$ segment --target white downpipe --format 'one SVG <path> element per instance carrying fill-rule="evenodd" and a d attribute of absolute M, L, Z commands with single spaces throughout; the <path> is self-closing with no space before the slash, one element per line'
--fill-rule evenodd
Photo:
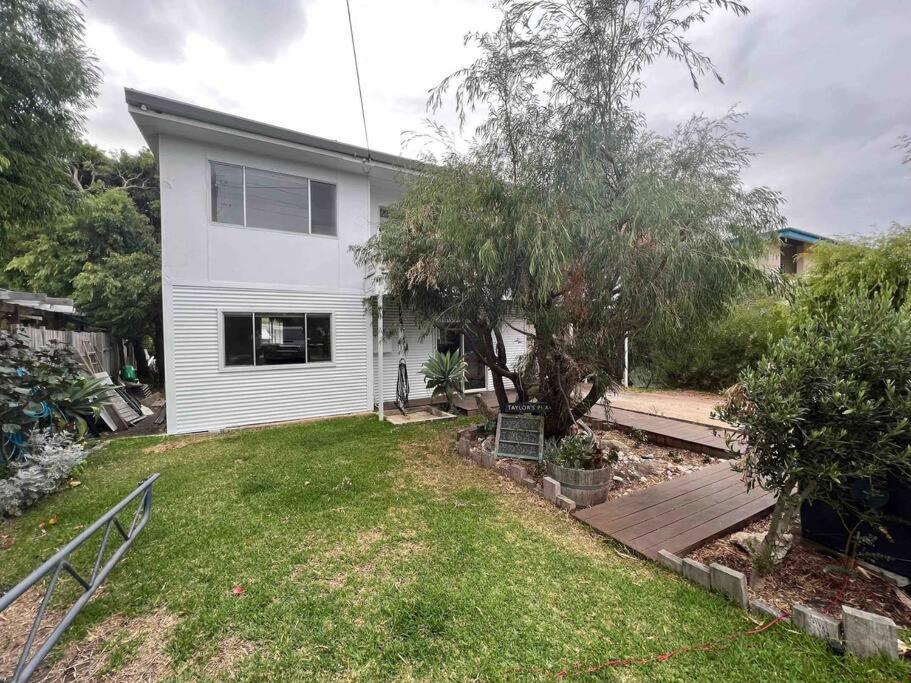
<path fill-rule="evenodd" d="M 624 361 L 623 380 L 623 384 L 624 388 L 629 388 L 629 340 L 628 336 L 624 336 Z"/>
<path fill-rule="evenodd" d="M 383 373 L 384 338 L 383 331 L 383 290 L 382 281 L 378 280 L 377 307 L 377 342 L 378 400 L 378 417 L 379 421 L 384 421 L 384 396 Z M 377 274 L 379 277 L 379 268 Z"/>

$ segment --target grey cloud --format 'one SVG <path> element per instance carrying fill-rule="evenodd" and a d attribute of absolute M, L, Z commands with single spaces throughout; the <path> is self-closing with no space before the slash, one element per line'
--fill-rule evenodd
<path fill-rule="evenodd" d="M 234 58 L 250 61 L 270 61 L 280 54 L 282 50 L 301 36 L 306 29 L 305 0 L 159 0 L 155 2 L 125 2 L 121 0 L 90 0 L 87 9 L 88 16 L 110 25 L 119 33 L 123 40 L 148 57 L 160 61 L 178 62 L 182 59 L 186 39 L 189 32 L 207 36 L 219 44 Z"/>
<path fill-rule="evenodd" d="M 647 74 L 648 90 L 640 103 L 652 124 L 661 131 L 693 113 L 721 114 L 734 105 L 750 115 L 741 124 L 757 157 L 747 177 L 751 182 L 767 185 L 782 192 L 787 202 L 783 210 L 793 226 L 827 234 L 848 234 L 885 229 L 894 221 L 911 224 L 911 176 L 894 146 L 901 134 L 911 134 L 911 93 L 907 45 L 911 34 L 911 4 L 900 0 L 884 0 L 874 3 L 834 3 L 827 0 L 767 0 L 751 3 L 752 13 L 743 19 L 714 18 L 696 35 L 697 47 L 712 57 L 725 80 L 725 86 L 707 82 L 697 93 L 677 67 L 658 65 Z"/>

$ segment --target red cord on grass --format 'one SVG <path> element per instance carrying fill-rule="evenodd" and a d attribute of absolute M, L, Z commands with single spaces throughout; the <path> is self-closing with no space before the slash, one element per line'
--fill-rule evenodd
<path fill-rule="evenodd" d="M 691 652 L 697 652 L 717 651 L 738 638 L 760 634 L 787 617 L 787 613 L 783 613 L 771 621 L 749 630 L 729 635 L 719 641 L 707 642 L 698 645 L 684 647 L 648 657 L 630 658 L 616 658 L 591 666 L 586 667 L 580 664 L 557 673 L 557 678 L 563 678 L 572 673 L 579 673 L 583 671 L 590 674 L 612 667 L 622 667 L 642 665 L 652 662 L 664 662 L 675 656 Z"/>
<path fill-rule="evenodd" d="M 644 665 L 653 662 L 665 662 L 675 656 L 691 652 L 704 652 L 721 650 L 736 639 L 760 634 L 790 616 L 788 612 L 782 612 L 779 616 L 766 623 L 743 632 L 731 634 L 718 641 L 708 641 L 698 645 L 684 647 L 647 657 L 627 658 L 613 658 L 595 665 L 586 666 L 580 663 L 556 673 L 557 678 L 563 678 L 573 673 L 585 673 L 592 674 L 607 668 Z M 826 613 L 835 605 L 841 602 L 849 584 L 850 575 L 846 575 L 841 587 L 822 611 Z M 518 668 L 509 670 L 516 673 L 526 672 L 545 673 L 540 667 L 534 667 L 529 669 Z"/>

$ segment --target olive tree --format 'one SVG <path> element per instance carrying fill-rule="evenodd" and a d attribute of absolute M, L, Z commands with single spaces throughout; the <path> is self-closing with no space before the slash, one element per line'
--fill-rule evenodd
<path fill-rule="evenodd" d="M 510 380 L 523 400 L 532 394 L 551 407 L 544 426 L 549 436 L 560 436 L 612 388 L 621 376 L 623 339 L 693 328 L 718 313 L 741 287 L 752 286 L 762 274 L 755 264 L 770 231 L 781 224 L 778 195 L 766 188 L 746 189 L 740 179 L 750 156 L 736 130 L 737 114 L 715 120 L 697 116 L 667 135 L 652 133 L 631 106 L 643 87 L 642 69 L 656 59 L 667 58 L 685 63 L 694 84 L 701 75 L 717 75 L 711 61 L 687 42 L 686 31 L 720 5 L 741 14 L 746 9 L 737 3 L 684 0 L 625 1 L 541 0 L 501 3 L 502 22 L 495 32 L 470 36 L 482 53 L 476 62 L 443 81 L 431 94 L 430 108 L 439 108 L 452 87 L 459 114 L 486 107 L 486 115 L 467 153 L 449 149 L 444 158 L 408 180 L 408 190 L 374 238 L 357 252 L 362 261 L 381 264 L 389 293 L 427 322 L 460 324 L 474 351 L 491 370 L 500 407 L 507 401 L 504 380 Z M 508 367 L 501 331 L 511 314 L 527 319 L 528 353 L 520 367 Z M 585 380 L 590 386 L 581 396 L 575 389 Z"/>
<path fill-rule="evenodd" d="M 837 305 L 822 310 L 809 292 L 798 294 L 789 330 L 757 367 L 745 371 L 736 390 L 717 416 L 738 426 L 738 433 L 747 443 L 741 462 L 749 486 L 759 485 L 778 496 L 769 531 L 755 554 L 754 581 L 771 569 L 775 550 L 805 501 L 823 500 L 844 518 L 855 517 L 868 522 L 876 517 L 868 502 L 884 487 L 889 476 L 911 479 L 911 301 L 895 306 L 893 289 L 871 293 L 857 291 L 838 295 Z M 860 483 L 863 495 L 851 495 L 855 483 Z"/>

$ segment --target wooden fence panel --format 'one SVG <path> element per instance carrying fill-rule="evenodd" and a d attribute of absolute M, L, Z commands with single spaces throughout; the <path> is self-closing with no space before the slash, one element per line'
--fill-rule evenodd
<path fill-rule="evenodd" d="M 53 330 L 42 327 L 19 326 L 17 330 L 26 333 L 31 348 L 38 349 L 48 346 L 51 341 L 56 341 L 66 344 L 81 354 L 81 344 L 83 340 L 93 345 L 105 370 L 112 378 L 119 376 L 120 365 L 116 345 L 120 340 L 105 332 L 85 332 L 65 330 Z"/>

